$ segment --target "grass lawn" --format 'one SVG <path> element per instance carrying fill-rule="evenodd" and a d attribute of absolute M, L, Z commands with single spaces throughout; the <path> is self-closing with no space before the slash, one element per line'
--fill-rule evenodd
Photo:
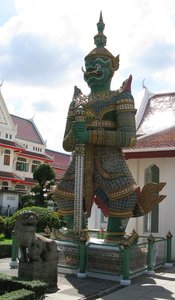
<path fill-rule="evenodd" d="M 12 244 L 12 239 L 9 239 L 5 238 L 4 234 L 0 234 L 0 244 Z"/>

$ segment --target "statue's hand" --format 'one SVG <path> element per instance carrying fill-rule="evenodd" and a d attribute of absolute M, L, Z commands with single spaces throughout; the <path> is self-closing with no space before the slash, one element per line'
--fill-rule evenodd
<path fill-rule="evenodd" d="M 73 121 L 72 127 L 72 131 L 74 142 L 77 144 L 84 144 L 88 142 L 89 138 L 89 133 L 87 129 L 86 128 L 86 123 L 83 121 L 75 121 L 74 123 Z"/>

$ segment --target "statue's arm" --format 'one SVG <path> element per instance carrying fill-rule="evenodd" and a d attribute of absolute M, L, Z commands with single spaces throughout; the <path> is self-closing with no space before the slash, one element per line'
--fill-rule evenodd
<path fill-rule="evenodd" d="M 72 124 L 74 120 L 74 102 L 72 101 L 69 107 L 69 109 L 67 119 L 65 131 L 63 141 L 63 149 L 68 152 L 72 152 L 74 148 L 74 143 L 72 133 Z"/>
<path fill-rule="evenodd" d="M 126 99 L 125 96 L 124 92 L 116 102 L 116 117 L 117 129 L 115 130 L 103 130 L 105 129 L 92 130 L 88 133 L 90 137 L 88 143 L 100 145 L 111 146 L 115 146 L 120 148 L 125 147 L 131 147 L 135 145 L 136 141 L 135 115 L 136 111 L 134 105 L 134 100 L 131 94 L 128 98 L 128 92 L 127 95 Z"/>

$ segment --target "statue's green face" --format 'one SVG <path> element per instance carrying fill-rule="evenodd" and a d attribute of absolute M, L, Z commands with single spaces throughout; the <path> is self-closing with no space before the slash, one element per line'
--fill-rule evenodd
<path fill-rule="evenodd" d="M 87 58 L 85 61 L 85 65 L 86 71 L 84 71 L 84 79 L 93 92 L 100 91 L 100 90 L 109 89 L 112 76 L 112 73 L 110 69 L 110 59 L 104 58 Z"/>

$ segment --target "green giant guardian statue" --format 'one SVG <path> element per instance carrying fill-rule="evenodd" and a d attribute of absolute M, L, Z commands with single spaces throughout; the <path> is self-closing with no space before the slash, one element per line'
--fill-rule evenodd
<path fill-rule="evenodd" d="M 165 183 L 152 183 L 145 185 L 141 192 L 139 187 L 136 183 L 126 163 L 122 148 L 129 148 L 135 145 L 136 141 L 135 117 L 136 111 L 133 97 L 131 93 L 131 76 L 123 83 L 120 89 L 112 91 L 110 88 L 111 80 L 115 72 L 119 67 L 119 54 L 116 58 L 105 48 L 106 42 L 106 37 L 103 32 L 105 26 L 102 17 L 101 13 L 97 26 L 98 32 L 94 39 L 96 47 L 85 58 L 85 62 L 84 79 L 87 83 L 90 89 L 90 94 L 87 96 L 83 95 L 79 89 L 75 87 L 74 96 L 69 108 L 63 144 L 64 151 L 72 152 L 72 160 L 64 176 L 59 182 L 55 192 L 55 199 L 58 205 L 60 214 L 65 217 L 69 233 L 74 230 L 74 218 L 75 164 L 75 145 L 84 145 L 83 198 L 83 213 L 90 217 L 92 205 L 94 201 L 108 219 L 108 225 L 105 240 L 109 242 L 120 242 L 124 236 L 126 227 L 130 217 L 136 217 L 141 216 L 149 212 L 153 206 L 163 200 L 165 196 L 159 196 L 159 192 L 163 187 Z M 76 113 L 82 107 L 84 111 L 83 118 L 77 120 Z"/>

